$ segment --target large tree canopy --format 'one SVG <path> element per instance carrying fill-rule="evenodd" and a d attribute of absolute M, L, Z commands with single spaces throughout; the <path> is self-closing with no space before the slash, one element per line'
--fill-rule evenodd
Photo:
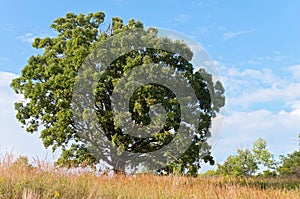
<path fill-rule="evenodd" d="M 40 127 L 40 136 L 45 147 L 52 147 L 53 151 L 59 148 L 63 151 L 57 162 L 59 165 L 70 166 L 82 166 L 98 164 L 100 157 L 93 152 L 104 154 L 109 146 L 99 145 L 99 139 L 104 138 L 95 136 L 86 128 L 74 120 L 74 103 L 74 85 L 81 66 L 89 60 L 107 56 L 107 52 L 97 51 L 97 55 L 92 52 L 114 36 L 119 35 L 129 30 L 139 29 L 145 37 L 139 38 L 135 33 L 128 37 L 129 41 L 115 39 L 122 48 L 131 42 L 130 50 L 108 64 L 106 70 L 102 72 L 94 92 L 95 100 L 94 108 L 97 115 L 97 127 L 113 145 L 117 147 L 117 157 L 122 157 L 122 151 L 143 154 L 156 150 L 167 145 L 175 137 L 181 123 L 189 119 L 181 117 L 184 113 L 177 96 L 170 89 L 158 84 L 147 84 L 136 89 L 129 100 L 129 110 L 131 119 L 138 125 L 145 127 L 151 123 L 151 112 L 159 118 L 159 114 L 152 110 L 153 105 L 160 104 L 166 112 L 165 124 L 150 136 L 141 138 L 126 134 L 124 128 L 120 128 L 116 123 L 112 110 L 112 94 L 119 80 L 136 66 L 146 66 L 151 63 L 171 68 L 185 78 L 194 90 L 197 102 L 189 107 L 190 114 L 197 115 L 198 119 L 197 124 L 198 128 L 192 131 L 192 142 L 186 151 L 179 157 L 160 170 L 169 173 L 176 171 L 183 173 L 195 174 L 200 167 L 200 160 L 213 164 L 213 159 L 210 154 L 207 138 L 211 136 L 210 128 L 212 119 L 225 103 L 224 88 L 220 82 L 213 82 L 212 76 L 203 69 L 196 71 L 191 63 L 193 53 L 185 43 L 158 37 L 156 29 L 150 28 L 145 31 L 142 22 L 131 20 L 126 24 L 118 17 L 112 19 L 112 23 L 107 28 L 103 29 L 105 15 L 101 12 L 86 15 L 69 13 L 63 18 L 57 18 L 51 26 L 58 33 L 56 37 L 36 38 L 31 46 L 38 49 L 44 49 L 43 54 L 31 56 L 23 70 L 21 76 L 13 80 L 11 84 L 16 93 L 23 94 L 25 100 L 15 104 L 18 119 L 26 129 L 26 131 L 33 133 Z M 140 40 L 151 44 L 154 48 L 139 48 L 134 44 Z M 101 156 L 102 160 L 115 167 L 112 158 L 105 158 Z M 80 117 L 85 118 L 89 116 L 83 108 Z M 164 50 L 167 43 L 168 50 Z M 191 100 L 187 97 L 184 101 Z M 176 78 L 173 82 L 176 86 Z M 139 165 L 129 165 L 134 167 Z"/>

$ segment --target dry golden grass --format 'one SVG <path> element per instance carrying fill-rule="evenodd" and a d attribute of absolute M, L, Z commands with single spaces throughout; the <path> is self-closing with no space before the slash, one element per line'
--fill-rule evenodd
<path fill-rule="evenodd" d="M 109 199 L 134 198 L 153 199 L 178 198 L 213 199 L 217 198 L 240 199 L 265 199 L 269 198 L 276 199 L 289 199 L 300 198 L 300 194 L 299 189 L 291 189 L 293 190 L 271 188 L 263 189 L 253 186 L 247 185 L 247 180 L 245 185 L 239 185 L 235 179 L 230 179 L 206 177 L 191 178 L 187 177 L 170 176 L 139 175 L 135 177 L 115 176 L 113 179 L 106 176 L 97 177 L 90 173 L 72 174 L 66 174 L 65 170 L 56 169 L 50 165 L 39 163 L 37 168 L 31 168 L 24 164 L 13 164 L 14 159 L 12 155 L 6 155 L 0 159 L 0 198 L 22 199 L 51 198 L 61 199 L 64 198 L 79 199 L 100 198 Z"/>

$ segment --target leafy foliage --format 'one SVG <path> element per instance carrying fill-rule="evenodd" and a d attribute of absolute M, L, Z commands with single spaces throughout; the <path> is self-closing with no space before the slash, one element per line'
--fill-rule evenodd
<path fill-rule="evenodd" d="M 266 140 L 262 139 L 263 138 L 259 138 L 254 142 L 252 151 L 258 164 L 259 164 L 267 168 L 270 173 L 272 171 L 270 170 L 275 170 L 277 167 L 277 163 L 274 158 L 274 155 L 270 153 L 268 149 L 267 148 L 267 144 Z M 266 173 L 268 173 L 267 170 Z"/>
<path fill-rule="evenodd" d="M 148 40 L 158 45 L 162 42 L 154 28 L 144 30 L 142 22 L 130 20 L 127 25 L 118 17 L 112 18 L 112 24 L 105 30 L 100 29 L 104 22 L 105 14 L 101 12 L 86 15 L 69 13 L 63 18 L 57 18 L 51 26 L 59 34 L 55 38 L 36 38 L 32 45 L 36 49 L 44 49 L 43 54 L 31 56 L 23 70 L 21 76 L 13 80 L 10 86 L 18 93 L 24 95 L 25 101 L 18 102 L 14 105 L 17 112 L 17 118 L 28 132 L 32 133 L 42 127 L 40 136 L 45 147 L 52 147 L 53 151 L 60 148 L 62 152 L 57 164 L 67 166 L 84 166 L 97 164 L 100 160 L 91 153 L 85 141 L 79 134 L 84 134 L 83 130 L 76 127 L 71 106 L 73 86 L 79 69 L 84 61 L 93 50 L 112 36 L 134 28 L 139 28 L 153 38 Z M 200 167 L 201 157 L 207 162 L 214 162 L 209 150 L 210 149 L 206 141 L 210 134 L 211 120 L 225 103 L 224 88 L 220 82 L 212 83 L 212 76 L 202 69 L 194 73 L 193 65 L 189 62 L 193 55 L 187 45 L 181 42 L 174 42 L 165 38 L 165 42 L 174 49 L 181 49 L 188 59 L 187 61 L 174 53 L 155 49 L 134 50 L 120 57 L 111 64 L 106 72 L 99 81 L 95 95 L 97 100 L 96 109 L 99 124 L 106 137 L 119 147 L 120 151 L 124 150 L 139 152 L 155 150 L 159 147 L 166 145 L 172 137 L 171 129 L 176 129 L 181 121 L 179 106 L 175 96 L 168 90 L 153 84 L 145 86 L 137 90 L 131 99 L 130 106 L 131 118 L 138 124 L 146 125 L 150 122 L 149 117 L 150 106 L 160 102 L 168 112 L 167 123 L 162 130 L 154 134 L 152 138 L 140 139 L 133 138 L 123 133 L 122 129 L 116 127 L 113 118 L 110 97 L 115 85 L 115 81 L 135 66 L 163 62 L 168 66 L 172 66 L 187 78 L 195 91 L 199 104 L 197 108 L 199 118 L 199 128 L 195 130 L 192 144 L 181 157 L 162 170 L 170 174 L 176 170 L 182 173 L 196 174 Z M 203 145 L 206 150 L 205 156 L 201 156 Z M 89 145 L 99 146 L 90 140 Z M 88 118 L 88 113 L 83 112 L 83 116 Z M 111 159 L 104 160 L 110 165 Z M 105 147 L 98 149 L 105 151 Z"/>
<path fill-rule="evenodd" d="M 250 176 L 252 175 L 258 170 L 258 166 L 254 156 L 249 149 L 245 149 L 245 150 L 238 149 L 237 154 L 238 155 L 233 156 L 229 156 L 223 164 L 223 165 L 218 164 L 218 168 L 217 173 L 223 175 L 236 176 Z"/>
<path fill-rule="evenodd" d="M 300 151 L 296 151 L 292 153 L 287 155 L 287 157 L 281 156 L 282 164 L 278 169 L 280 175 L 289 176 L 296 176 L 300 177 Z"/>
<path fill-rule="evenodd" d="M 219 164 L 215 174 L 220 175 L 229 176 L 242 177 L 253 176 L 259 169 L 260 165 L 267 167 L 269 169 L 264 172 L 267 175 L 272 175 L 275 173 L 271 171 L 276 168 L 276 162 L 272 154 L 266 149 L 267 145 L 266 141 L 260 137 L 253 143 L 253 147 L 252 151 L 247 148 L 243 150 L 238 148 L 237 155 L 229 156 L 223 164 Z"/>
<path fill-rule="evenodd" d="M 287 154 L 287 156 L 282 156 L 280 157 L 282 162 L 281 166 L 278 168 L 278 172 L 283 176 L 293 176 L 300 177 L 300 150 L 298 150 L 290 154 Z M 300 139 L 300 135 L 299 133 L 299 137 Z M 300 142 L 299 145 L 300 147 Z"/>

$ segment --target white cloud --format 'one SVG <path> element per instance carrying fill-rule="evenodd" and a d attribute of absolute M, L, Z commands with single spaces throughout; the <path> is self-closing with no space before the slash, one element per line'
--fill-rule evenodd
<path fill-rule="evenodd" d="M 275 108 L 293 108 L 291 107 L 296 101 L 300 100 L 300 79 L 296 77 L 300 75 L 300 69 L 299 65 L 294 65 L 296 66 L 287 67 L 288 76 L 281 74 L 275 74 L 271 69 L 267 68 L 263 68 L 258 70 L 252 69 L 245 69 L 243 70 L 232 67 L 230 68 L 220 67 L 226 90 L 226 93 L 228 97 L 227 105 L 232 109 L 237 110 L 243 109 L 250 110 L 253 105 L 261 104 L 262 105 L 268 105 L 268 103 L 273 103 L 278 102 L 283 103 L 285 107 L 272 107 Z"/>
<path fill-rule="evenodd" d="M 16 39 L 21 41 L 22 42 L 27 42 L 31 43 L 35 40 L 34 39 L 38 37 L 41 38 L 49 37 L 50 35 L 46 33 L 36 34 L 29 32 L 27 33 L 26 33 L 23 35 L 17 36 Z"/>
<path fill-rule="evenodd" d="M 251 30 L 247 30 L 234 32 L 230 31 L 232 32 L 228 32 L 224 34 L 223 33 L 223 38 L 224 40 L 228 40 L 238 36 L 241 35 L 251 33 L 256 31 L 253 29 Z"/>
<path fill-rule="evenodd" d="M 37 37 L 32 33 L 27 33 L 23 35 L 21 35 L 16 37 L 16 39 L 21 41 L 24 42 L 30 42 L 31 43 L 35 40 L 33 39 Z"/>
<path fill-rule="evenodd" d="M 296 100 L 300 98 L 300 83 L 293 83 L 291 84 L 286 86 L 282 88 L 278 88 L 275 83 L 272 87 L 264 88 L 257 88 L 257 90 L 256 91 L 252 91 L 245 93 L 238 97 L 237 97 L 231 101 L 234 103 L 244 103 L 244 104 L 249 106 L 255 103 L 260 103 L 269 102 L 277 100 L 282 100 L 286 103 L 292 104 L 291 103 L 295 100 Z"/>
<path fill-rule="evenodd" d="M 47 153 L 50 156 L 51 156 L 51 150 L 45 150 L 42 144 L 38 134 L 31 135 L 25 132 L 26 131 L 19 126 L 21 126 L 15 117 L 16 113 L 14 109 L 14 103 L 22 99 L 21 95 L 16 95 L 10 87 L 10 83 L 12 79 L 17 77 L 17 75 L 12 73 L 4 72 L 0 72 L 0 147 L 1 153 L 12 150 L 17 153 L 30 156 L 28 157 L 37 157 L 41 159 L 45 158 Z M 52 160 L 54 158 L 48 156 L 48 160 Z"/>
<path fill-rule="evenodd" d="M 9 84 L 9 83 L 12 79 L 17 77 L 17 75 L 12 73 L 6 72 L 4 72 L 0 71 L 0 78 L 1 76 L 0 81 L 0 88 L 6 88 Z"/>
<path fill-rule="evenodd" d="M 300 77 L 300 65 L 288 66 L 289 76 L 285 76 L 282 74 L 275 74 L 271 69 L 263 68 L 259 70 L 247 69 L 227 68 L 216 62 L 222 72 L 227 95 L 226 114 L 222 133 L 217 143 L 213 148 L 212 153 L 218 163 L 222 162 L 230 155 L 235 154 L 238 148 L 251 148 L 254 141 L 261 137 L 267 140 L 268 145 L 270 152 L 274 154 L 278 159 L 278 155 L 290 153 L 298 149 L 297 137 L 300 132 L 300 79 L 295 77 Z M 208 166 L 204 166 L 203 171 L 212 168 Z M 283 101 L 276 108 L 276 101 Z M 253 105 L 260 104 L 258 108 Z"/>
<path fill-rule="evenodd" d="M 222 162 L 230 155 L 235 154 L 238 148 L 251 148 L 254 141 L 261 137 L 267 140 L 270 152 L 272 152 L 277 157 L 282 154 L 290 153 L 296 150 L 298 144 L 296 140 L 299 132 L 300 126 L 299 122 L 300 114 L 293 111 L 291 112 L 285 112 L 273 113 L 267 110 L 262 109 L 260 110 L 245 112 L 236 112 L 226 117 L 222 134 L 218 142 L 213 149 L 213 153 L 216 158 L 217 162 Z"/>
<path fill-rule="evenodd" d="M 292 74 L 293 72 L 293 77 L 296 78 L 300 78 L 300 64 L 296 65 L 295 65 L 288 67 L 288 69 Z"/>

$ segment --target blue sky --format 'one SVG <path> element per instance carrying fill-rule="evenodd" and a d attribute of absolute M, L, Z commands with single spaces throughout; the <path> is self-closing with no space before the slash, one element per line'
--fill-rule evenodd
<path fill-rule="evenodd" d="M 300 6 L 299 1 L 291 0 L 286 2 L 277 0 L 260 1 L 256 0 L 249 2 L 233 0 L 200 1 L 192 0 L 154 0 L 150 1 L 124 0 L 98 1 L 78 0 L 73 2 L 67 1 L 21 1 L 15 2 L 1 0 L 0 16 L 0 150 L 12 150 L 33 157 L 45 158 L 45 154 L 52 157 L 50 151 L 44 150 L 37 134 L 33 135 L 26 134 L 14 117 L 13 103 L 21 98 L 12 92 L 9 86 L 11 79 L 19 75 L 30 55 L 37 53 L 30 45 L 34 37 L 56 36 L 49 27 L 53 20 L 64 15 L 69 12 L 82 13 L 101 11 L 105 12 L 106 18 L 105 26 L 109 24 L 111 17 L 118 16 L 127 21 L 132 18 L 142 21 L 146 27 L 168 28 L 182 33 L 200 43 L 206 50 L 217 66 L 223 78 L 227 96 L 226 115 L 222 133 L 213 150 L 217 162 L 222 162 L 229 154 L 233 154 L 237 148 L 248 147 L 259 137 L 265 138 L 268 142 L 270 150 L 276 155 L 289 153 L 298 148 L 297 137 L 300 131 Z"/>

